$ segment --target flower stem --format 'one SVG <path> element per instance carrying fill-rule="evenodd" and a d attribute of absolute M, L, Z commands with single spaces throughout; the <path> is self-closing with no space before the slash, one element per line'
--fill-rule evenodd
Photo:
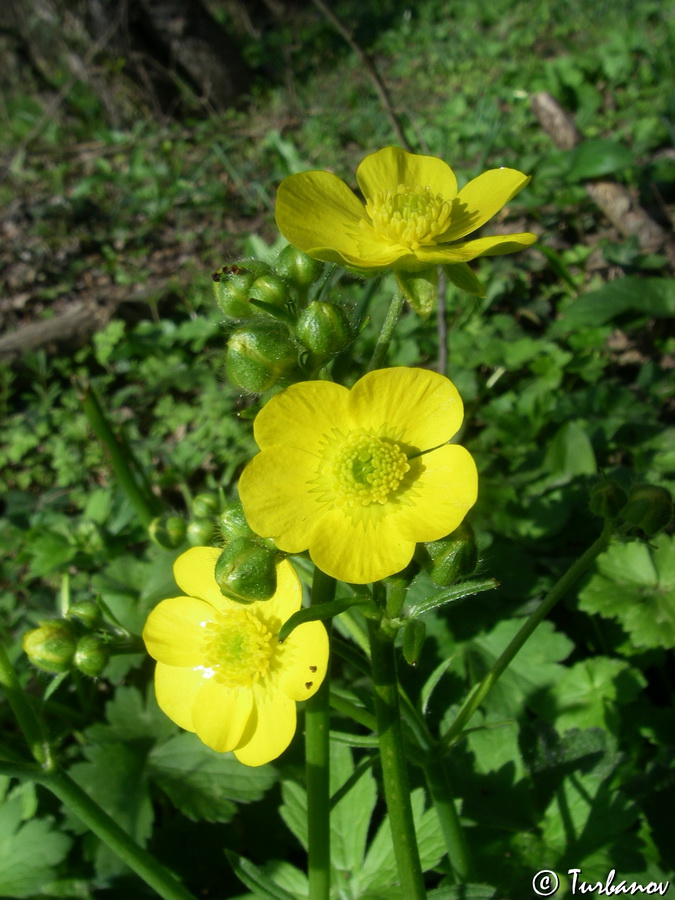
<path fill-rule="evenodd" d="M 398 684 L 393 636 L 384 631 L 377 623 L 369 621 L 372 672 L 375 694 L 375 705 L 385 797 L 389 818 L 402 895 L 407 900 L 424 900 L 426 895 L 415 831 L 410 798 L 405 748 L 402 734 L 398 701 Z"/>
<path fill-rule="evenodd" d="M 50 746 L 45 734 L 42 724 L 36 715 L 19 681 L 5 649 L 4 645 L 0 640 L 0 684 L 4 690 L 8 701 L 12 709 L 33 757 L 40 766 L 47 770 L 53 767 L 54 763 Z"/>
<path fill-rule="evenodd" d="M 372 371 L 381 367 L 384 361 L 399 317 L 404 305 L 405 299 L 401 291 L 397 290 L 392 299 L 373 353 L 371 361 L 367 371 Z"/>
<path fill-rule="evenodd" d="M 442 737 L 442 745 L 449 746 L 456 742 L 465 726 L 502 674 L 531 635 L 557 602 L 588 569 L 597 557 L 608 547 L 612 532 L 612 524 L 607 520 L 600 536 L 568 570 L 553 587 L 546 598 L 524 624 L 485 676 L 471 692 L 465 701 L 452 724 Z"/>
<path fill-rule="evenodd" d="M 308 826 L 308 860 L 309 900 L 330 900 L 330 833 L 329 702 L 330 692 L 329 671 L 318 691 L 307 701 L 305 723 L 307 808 Z M 335 580 L 315 567 L 312 586 L 311 605 L 332 601 L 335 593 Z"/>
<path fill-rule="evenodd" d="M 471 862 L 465 834 L 455 804 L 447 773 L 442 747 L 439 742 L 428 754 L 424 767 L 425 777 L 439 821 L 443 835 L 450 865 L 457 882 L 461 884 L 471 880 Z"/>

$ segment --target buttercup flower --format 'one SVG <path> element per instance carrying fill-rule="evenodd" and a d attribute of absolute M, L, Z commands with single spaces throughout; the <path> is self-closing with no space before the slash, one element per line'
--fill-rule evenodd
<path fill-rule="evenodd" d="M 148 652 L 157 660 L 155 686 L 159 707 L 179 726 L 198 735 L 205 744 L 219 752 L 232 751 L 244 765 L 258 766 L 277 758 L 291 742 L 296 729 L 296 701 L 308 699 L 317 691 L 325 676 L 328 657 L 328 637 L 322 622 L 300 624 L 281 645 L 276 638 L 281 626 L 301 605 L 301 585 L 290 563 L 283 561 L 277 567 L 277 593 L 268 601 L 242 605 L 223 596 L 215 580 L 214 568 L 221 551 L 217 548 L 195 547 L 182 554 L 174 564 L 174 578 L 185 595 L 161 601 L 148 617 L 143 636 Z"/>
<path fill-rule="evenodd" d="M 387 147 L 368 156 L 360 163 L 356 175 L 365 204 L 336 176 L 326 171 L 309 171 L 290 176 L 281 183 L 277 193 L 276 218 L 279 229 L 291 244 L 314 258 L 368 271 L 393 269 L 398 273 L 417 273 L 439 265 L 448 266 L 447 275 L 462 288 L 474 293 L 482 293 L 482 287 L 466 263 L 477 257 L 515 252 L 535 242 L 536 236 L 528 232 L 470 239 L 466 238 L 495 215 L 531 179 L 519 171 L 508 168 L 491 169 L 474 179 L 458 192 L 456 178 L 451 168 L 439 158 L 409 153 L 397 147 Z"/>
<path fill-rule="evenodd" d="M 363 583 L 379 580 L 403 569 L 410 562 L 417 542 L 439 540 L 457 527 L 477 498 L 477 472 L 472 457 L 464 448 L 448 443 L 463 422 L 463 404 L 455 386 L 444 376 L 419 368 L 398 367 L 373 371 L 359 380 L 351 390 L 329 381 L 298 382 L 272 398 L 256 417 L 253 434 L 262 451 L 249 462 L 240 479 L 239 492 L 248 522 L 259 535 L 273 538 L 280 549 L 293 554 L 308 549 L 315 564 L 329 575 L 346 582 Z"/>

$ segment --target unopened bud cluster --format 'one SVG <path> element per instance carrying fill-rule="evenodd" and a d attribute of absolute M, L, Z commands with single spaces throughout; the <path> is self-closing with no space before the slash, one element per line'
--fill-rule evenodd
<path fill-rule="evenodd" d="M 225 545 L 215 567 L 215 578 L 224 596 L 242 603 L 269 600 L 277 590 L 276 564 L 283 557 L 271 541 L 259 537 L 248 527 L 241 502 L 232 500 L 221 510 L 218 520 L 218 528 Z"/>
<path fill-rule="evenodd" d="M 262 393 L 277 385 L 312 376 L 336 354 L 347 346 L 354 337 L 353 329 L 342 306 L 315 298 L 325 266 L 293 247 L 288 245 L 280 254 L 274 267 L 256 259 L 248 259 L 224 266 L 213 275 L 215 299 L 230 329 L 225 366 L 227 378 L 238 388 L 250 394 Z"/>
<path fill-rule="evenodd" d="M 70 606 L 65 618 L 41 620 L 38 627 L 24 634 L 22 644 L 24 651 L 35 666 L 51 674 L 61 674 L 75 670 L 91 677 L 100 677 L 109 659 L 111 652 L 111 636 L 101 629 L 102 619 L 98 605 L 92 601 L 81 601 Z"/>
<path fill-rule="evenodd" d="M 590 507 L 592 512 L 612 522 L 619 534 L 646 539 L 654 537 L 669 525 L 673 516 L 673 503 L 671 493 L 664 487 L 647 483 L 636 483 L 627 490 L 613 480 L 608 480 L 595 486 L 591 492 Z"/>

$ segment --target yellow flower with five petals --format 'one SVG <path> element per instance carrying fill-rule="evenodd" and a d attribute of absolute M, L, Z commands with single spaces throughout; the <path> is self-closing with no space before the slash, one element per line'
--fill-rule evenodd
<path fill-rule="evenodd" d="M 291 244 L 314 258 L 343 265 L 369 273 L 390 269 L 394 270 L 405 293 L 409 280 L 405 273 L 428 273 L 437 266 L 445 266 L 449 278 L 470 293 L 483 294 L 482 286 L 466 263 L 478 257 L 510 253 L 523 249 L 536 241 L 536 235 L 527 232 L 474 238 L 468 237 L 495 215 L 518 192 L 528 184 L 530 178 L 518 170 L 503 167 L 482 173 L 458 191 L 456 177 L 449 165 L 439 158 L 411 153 L 395 147 L 387 147 L 366 157 L 357 168 L 356 178 L 366 203 L 361 201 L 340 178 L 326 171 L 309 171 L 288 176 L 279 186 L 276 204 L 276 221 L 281 232 Z"/>
<path fill-rule="evenodd" d="M 231 751 L 245 765 L 258 766 L 277 758 L 288 746 L 296 731 L 296 702 L 311 697 L 319 688 L 326 673 L 328 657 L 327 631 L 320 621 L 298 625 L 282 644 L 276 638 L 282 624 L 301 607 L 302 587 L 290 563 L 283 561 L 277 566 L 277 591 L 271 599 L 245 605 L 223 597 L 213 574 L 220 549 L 198 546 L 183 553 L 173 565 L 176 583 L 186 595 L 163 600 L 149 615 L 142 635 L 149 653 L 156 659 L 155 688 L 159 707 L 179 726 L 198 735 L 205 744 L 219 752 Z"/>
<path fill-rule="evenodd" d="M 477 471 L 471 455 L 462 447 L 449 443 L 463 420 L 463 403 L 452 381 L 426 369 L 396 367 L 373 371 L 359 380 L 352 389 L 327 381 L 297 382 L 272 398 L 255 417 L 254 436 L 261 450 L 246 466 L 239 483 L 239 493 L 250 527 L 260 535 L 273 538 L 280 550 L 294 554 L 308 549 L 313 562 L 326 573 L 345 582 L 366 583 L 382 579 L 401 570 L 411 561 L 417 542 L 439 540 L 457 527 L 477 498 Z"/>

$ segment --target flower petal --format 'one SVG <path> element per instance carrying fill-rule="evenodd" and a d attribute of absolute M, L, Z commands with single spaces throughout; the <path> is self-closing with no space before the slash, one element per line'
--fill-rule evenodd
<path fill-rule="evenodd" d="M 234 752 L 238 760 L 247 766 L 260 766 L 275 759 L 288 747 L 296 731 L 297 717 L 295 702 L 278 690 L 255 685 L 253 689 L 254 705 L 248 728 Z"/>
<path fill-rule="evenodd" d="M 314 531 L 309 548 L 310 555 L 314 563 L 327 574 L 341 581 L 363 584 L 376 581 L 389 576 L 403 569 L 411 560 L 415 547 L 415 542 L 401 537 L 394 522 L 395 516 L 377 516 L 375 526 L 369 515 L 355 521 L 340 508 L 327 511 Z"/>
<path fill-rule="evenodd" d="M 439 242 L 454 241 L 474 231 L 490 219 L 517 193 L 529 183 L 530 177 L 517 170 L 503 167 L 486 171 L 468 183 L 455 198 L 451 212 L 449 229 L 438 237 Z"/>
<path fill-rule="evenodd" d="M 282 181 L 278 189 L 276 203 L 276 221 L 280 231 L 291 244 L 304 251 L 309 251 L 313 248 L 329 248 L 339 254 L 358 257 L 356 238 L 359 233 L 359 222 L 367 217 L 364 206 L 344 182 L 332 173 L 321 171 L 309 171 L 290 176 Z"/>
<path fill-rule="evenodd" d="M 445 199 L 453 199 L 457 192 L 457 181 L 452 169 L 440 158 L 410 153 L 400 148 L 390 146 L 369 155 L 360 164 L 357 170 L 357 180 L 362 193 L 367 199 L 374 198 L 378 192 L 395 191 L 400 184 L 412 187 L 429 187 L 434 194 L 439 194 Z"/>
<path fill-rule="evenodd" d="M 167 716 L 184 730 L 195 732 L 192 715 L 195 698 L 205 681 L 204 669 L 200 667 L 176 667 L 157 662 L 155 677 L 155 692 L 158 705 Z"/>
<path fill-rule="evenodd" d="M 149 654 L 157 660 L 171 666 L 197 666 L 203 663 L 204 657 L 202 648 L 205 624 L 213 620 L 216 610 L 205 601 L 186 596 L 163 600 L 151 612 L 146 622 L 143 632 L 143 639 Z"/>
<path fill-rule="evenodd" d="M 280 648 L 282 669 L 279 679 L 279 687 L 286 696 L 295 701 L 306 700 L 316 692 L 323 681 L 327 669 L 329 650 L 328 634 L 322 622 L 315 621 L 303 624 L 294 629 Z"/>
<path fill-rule="evenodd" d="M 477 499 L 477 470 L 473 459 L 466 449 L 457 445 L 444 445 L 421 457 L 423 469 L 410 492 L 411 505 L 400 504 L 395 515 L 393 524 L 401 538 L 420 542 L 437 540 L 447 535 L 459 525 Z"/>
<path fill-rule="evenodd" d="M 210 547 L 193 547 L 182 554 L 174 562 L 173 570 L 175 579 L 180 588 L 192 597 L 197 597 L 210 603 L 217 609 L 231 608 L 233 603 L 223 596 L 215 579 L 215 565 L 221 553 L 221 549 Z"/>
<path fill-rule="evenodd" d="M 516 234 L 498 235 L 452 244 L 447 246 L 439 244 L 436 248 L 428 247 L 421 247 L 415 251 L 416 256 L 422 264 L 450 265 L 471 260 L 483 256 L 501 255 L 519 251 L 537 241 L 537 235 L 530 233 L 514 233 Z"/>
<path fill-rule="evenodd" d="M 300 552 L 308 548 L 310 538 L 323 509 L 311 482 L 316 475 L 318 462 L 316 457 L 299 449 L 280 446 L 261 452 L 249 462 L 241 475 L 239 483 L 239 493 L 249 525 L 260 536 L 273 538 L 281 550 L 291 553 Z"/>
<path fill-rule="evenodd" d="M 427 450 L 445 443 L 459 430 L 463 417 L 463 404 L 457 389 L 449 379 L 437 373 L 422 368 L 393 367 L 395 368 L 376 370 L 361 378 L 353 387 L 350 396 L 350 414 L 356 427 L 378 430 L 385 424 L 393 433 L 388 436 L 420 450 Z"/>
<path fill-rule="evenodd" d="M 327 436 L 332 434 L 334 429 L 344 429 L 348 422 L 348 389 L 340 385 L 326 381 L 306 381 L 291 386 L 272 398 L 257 415 L 254 424 L 254 437 L 261 450 L 280 443 L 315 454 Z"/>
<path fill-rule="evenodd" d="M 301 607 L 302 599 L 302 588 L 299 578 L 290 562 L 284 560 L 276 565 L 277 581 L 277 589 L 272 598 L 266 601 L 260 601 L 247 605 L 246 609 L 266 622 L 277 620 L 281 625 L 295 612 Z"/>
<path fill-rule="evenodd" d="M 227 688 L 213 677 L 204 682 L 201 689 L 194 698 L 193 711 L 193 719 L 194 729 L 199 737 L 206 745 L 219 752 L 231 751 L 237 746 L 249 722 L 253 706 L 253 694 L 251 689 L 235 688 Z"/>

